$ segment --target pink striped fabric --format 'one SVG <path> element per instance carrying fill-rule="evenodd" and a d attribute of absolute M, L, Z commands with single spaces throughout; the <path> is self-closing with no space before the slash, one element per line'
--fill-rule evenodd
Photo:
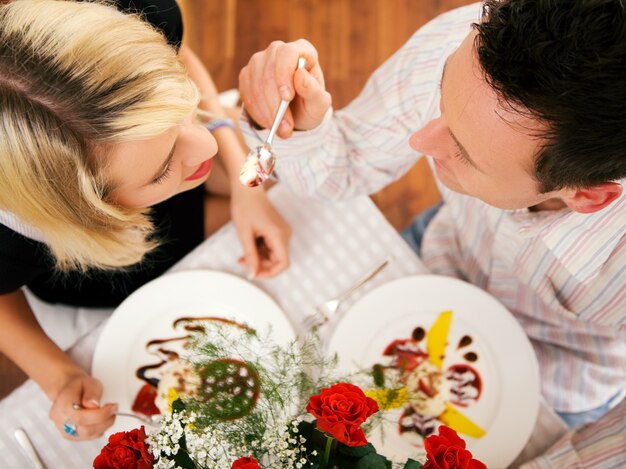
<path fill-rule="evenodd" d="M 432 272 L 462 278 L 486 290 L 504 303 L 523 325 L 535 348 L 540 365 L 543 397 L 554 410 L 564 412 L 582 412 L 602 405 L 614 396 L 626 393 L 626 194 L 598 213 L 584 215 L 565 210 L 546 212 L 498 209 L 473 198 L 455 193 L 440 185 L 445 204 L 429 226 L 423 242 L 424 261 Z M 360 96 L 344 109 L 328 113 L 319 128 L 306 132 L 296 132 L 292 139 L 275 141 L 276 152 L 280 155 L 277 172 L 280 182 L 295 191 L 334 200 L 377 191 L 406 172 L 419 157 L 408 145 L 410 134 L 438 115 L 439 85 L 444 60 L 459 44 L 480 17 L 480 6 L 475 4 L 446 13 L 420 29 L 410 40 L 373 74 Z M 571 433 L 554 448 L 556 456 L 546 456 L 534 467 L 626 467 L 626 407 L 622 404 L 596 424 L 602 430 Z M 242 126 L 250 146 L 257 145 L 266 133 L 252 130 L 243 117 Z"/>

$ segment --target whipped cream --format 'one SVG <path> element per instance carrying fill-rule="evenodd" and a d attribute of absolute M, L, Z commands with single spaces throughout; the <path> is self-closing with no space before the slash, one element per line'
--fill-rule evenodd
<path fill-rule="evenodd" d="M 442 414 L 445 409 L 447 403 L 450 399 L 450 391 L 449 384 L 443 372 L 429 361 L 425 359 L 421 364 L 408 374 L 409 375 L 405 378 L 409 404 L 418 413 L 425 417 L 436 417 Z"/>

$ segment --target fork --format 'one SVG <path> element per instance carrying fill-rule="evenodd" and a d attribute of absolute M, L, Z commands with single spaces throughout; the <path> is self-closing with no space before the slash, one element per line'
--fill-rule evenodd
<path fill-rule="evenodd" d="M 145 416 L 140 414 L 121 412 L 116 412 L 115 416 L 134 418 L 139 420 L 148 425 L 153 426 L 160 426 L 160 415 Z"/>
<path fill-rule="evenodd" d="M 153 426 L 160 426 L 160 421 L 161 415 L 153 415 L 149 416 L 136 413 L 126 412 L 115 412 L 115 416 L 134 418 L 139 420 L 148 425 Z M 75 403 L 72 405 L 73 409 L 78 410 L 86 409 L 81 404 Z"/>
<path fill-rule="evenodd" d="M 355 291 L 380 272 L 392 261 L 393 257 L 388 257 L 371 270 L 364 275 L 350 287 L 334 299 L 329 300 L 316 307 L 314 312 L 306 317 L 305 318 L 302 324 L 305 330 L 324 325 L 335 314 L 342 302 L 346 299 Z"/>

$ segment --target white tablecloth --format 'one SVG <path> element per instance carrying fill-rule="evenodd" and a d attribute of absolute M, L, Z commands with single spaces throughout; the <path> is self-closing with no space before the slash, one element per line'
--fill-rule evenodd
<path fill-rule="evenodd" d="M 348 309 L 358 298 L 375 287 L 396 278 L 417 274 L 427 273 L 426 268 L 367 196 L 336 204 L 328 204 L 295 196 L 282 187 L 276 187 L 270 191 L 270 196 L 278 210 L 293 228 L 290 250 L 292 263 L 289 269 L 274 279 L 251 281 L 275 299 L 293 324 L 298 324 L 316 306 L 342 292 L 357 279 L 386 257 L 392 256 L 393 260 L 387 268 L 360 289 L 343 304 L 340 311 Z M 48 418 L 50 403 L 34 382 L 28 381 L 0 403 L 0 469 L 30 468 L 13 436 L 14 429 L 20 427 L 26 430 L 47 467 L 51 469 L 83 469 L 91 467 L 91 462 L 106 442 L 104 439 L 77 443 L 64 440 Z M 233 225 L 228 224 L 179 262 L 172 270 L 210 269 L 228 272 L 246 278 L 246 271 L 236 263 L 242 252 Z M 90 313 L 81 308 L 74 316 L 66 309 L 61 309 L 66 326 L 73 331 L 58 339 L 64 346 L 75 342 L 69 351 L 76 361 L 88 370 L 99 334 L 104 326 L 102 310 L 92 318 L 85 318 Z M 535 432 L 524 453 L 528 457 L 550 446 L 565 430 L 563 423 L 543 405 Z M 45 326 L 55 314 L 54 308 L 39 305 L 42 309 L 38 316 Z M 324 335 L 331 334 L 336 320 L 327 326 Z M 57 335 L 58 329 L 44 327 Z M 95 328 L 85 334 L 85 328 Z"/>

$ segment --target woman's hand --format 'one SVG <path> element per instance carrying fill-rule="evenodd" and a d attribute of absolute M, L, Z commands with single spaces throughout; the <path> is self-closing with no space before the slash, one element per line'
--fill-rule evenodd
<path fill-rule="evenodd" d="M 233 188 L 231 195 L 231 215 L 244 251 L 243 257 L 238 262 L 247 265 L 250 277 L 268 278 L 276 275 L 286 269 L 289 265 L 289 259 L 288 244 L 292 230 L 270 203 L 262 187 L 252 189 L 241 186 Z"/>
<path fill-rule="evenodd" d="M 49 415 L 63 436 L 68 439 L 73 441 L 94 439 L 102 436 L 103 432 L 114 423 L 117 404 L 107 404 L 101 407 L 99 403 L 102 393 L 102 387 L 100 382 L 78 368 L 75 373 L 68 375 L 55 398 Z M 71 435 L 66 429 L 75 429 L 75 435 Z"/>
<path fill-rule="evenodd" d="M 240 71 L 239 78 L 240 95 L 247 113 L 260 127 L 267 128 L 271 126 L 281 99 L 293 100 L 277 132 L 278 137 L 285 138 L 290 136 L 293 130 L 309 130 L 319 126 L 331 104 L 331 96 L 325 89 L 323 73 L 318 61 L 317 51 L 310 42 L 301 39 L 290 43 L 279 41 L 272 42 L 268 48 L 253 55 L 247 65 Z M 298 57 L 306 58 L 306 68 L 296 70 Z"/>

